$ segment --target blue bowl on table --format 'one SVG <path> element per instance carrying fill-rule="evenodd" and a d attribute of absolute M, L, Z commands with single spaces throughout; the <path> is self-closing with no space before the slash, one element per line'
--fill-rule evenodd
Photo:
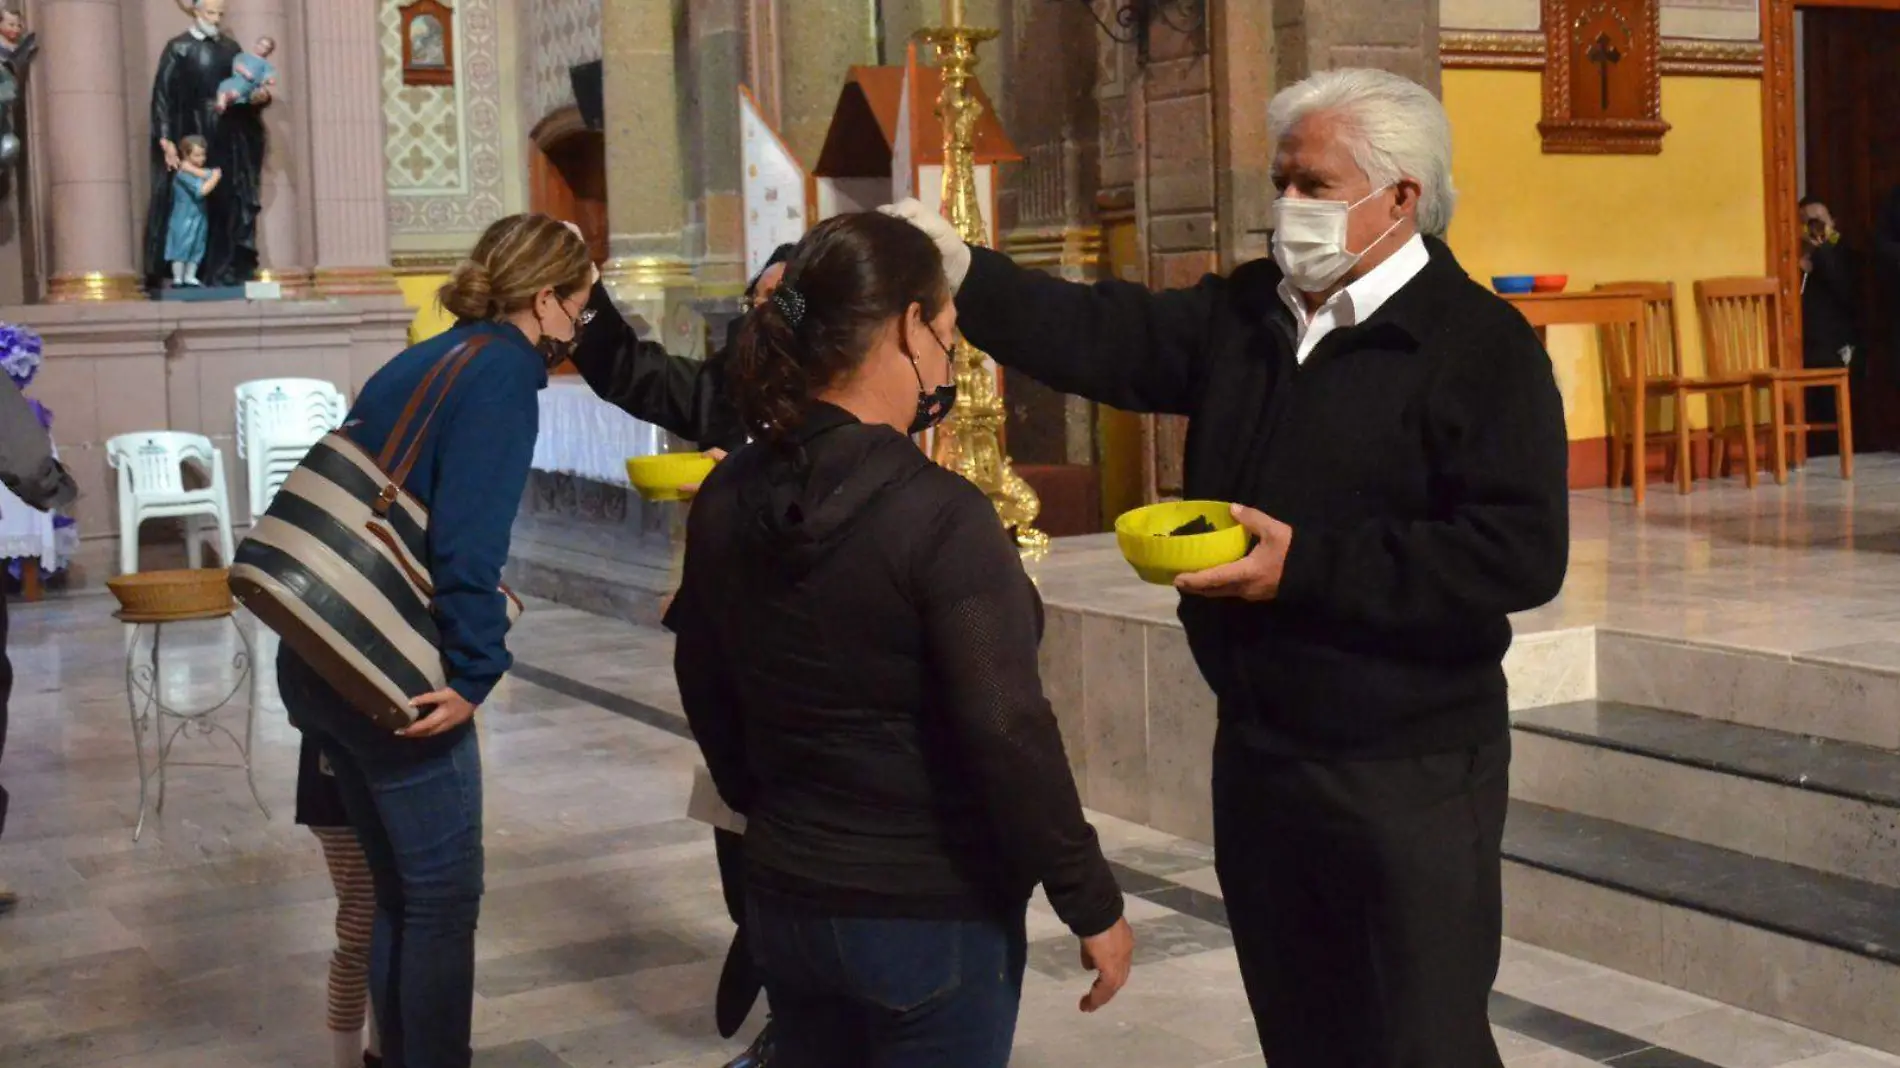
<path fill-rule="evenodd" d="M 1508 276 L 1495 276 L 1492 280 L 1493 288 L 1497 293 L 1511 295 L 1533 293 L 1535 282 L 1535 276 L 1527 275 L 1510 275 Z"/>

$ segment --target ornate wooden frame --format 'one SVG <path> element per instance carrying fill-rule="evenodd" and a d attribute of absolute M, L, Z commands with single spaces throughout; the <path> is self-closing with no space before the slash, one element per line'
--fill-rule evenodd
<path fill-rule="evenodd" d="M 1768 251 L 1766 273 L 1777 278 L 1780 285 L 1781 360 L 1785 367 L 1798 367 L 1802 349 L 1799 292 L 1798 205 L 1795 78 L 1796 62 L 1794 28 L 1797 0 L 1761 0 L 1763 57 L 1762 100 L 1765 220 Z"/>
<path fill-rule="evenodd" d="M 1542 19 L 1545 47 L 1543 83 L 1544 116 L 1539 126 L 1546 154 L 1657 154 L 1669 125 L 1661 118 L 1660 69 L 1660 0 L 1639 0 L 1644 9 L 1639 24 L 1633 27 L 1635 59 L 1643 83 L 1642 118 L 1580 118 L 1575 116 L 1572 95 L 1572 51 L 1569 38 L 1580 4 L 1602 4 L 1605 0 L 1543 0 Z"/>
<path fill-rule="evenodd" d="M 438 0 L 413 0 L 399 8 L 403 66 L 403 84 L 408 85 L 445 86 L 454 84 L 455 72 L 453 9 Z M 414 22 L 425 17 L 433 17 L 441 27 L 443 34 L 443 65 L 416 65 L 413 57 L 411 29 Z"/>
<path fill-rule="evenodd" d="M 1440 33 L 1440 59 L 1445 69 L 1473 69 L 1544 70 L 1547 39 L 1542 31 L 1481 31 L 1447 30 Z M 1763 49 L 1757 41 L 1720 41 L 1684 38 L 1664 38 L 1661 45 L 1660 72 L 1663 77 L 1690 76 L 1757 78 L 1763 75 Z"/>

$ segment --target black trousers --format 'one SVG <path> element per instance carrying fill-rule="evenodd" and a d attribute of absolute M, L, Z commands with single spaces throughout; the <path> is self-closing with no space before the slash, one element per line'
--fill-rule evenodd
<path fill-rule="evenodd" d="M 4 756 L 8 727 L 8 709 L 13 680 L 13 670 L 6 648 L 8 634 L 7 607 L 4 593 L 0 591 L 0 757 Z M 9 797 L 4 786 L 0 786 L 0 835 L 4 835 Z"/>
<path fill-rule="evenodd" d="M 1333 763 L 1284 759 L 1252 749 L 1224 728 L 1216 744 L 1213 787 L 1217 868 L 1246 990 L 1267 1060 L 1275 1068 L 1502 1068 L 1488 1020 L 1487 1001 L 1497 973 L 1502 930 L 1501 842 L 1508 801 L 1509 736 L 1467 751 L 1406 759 Z"/>

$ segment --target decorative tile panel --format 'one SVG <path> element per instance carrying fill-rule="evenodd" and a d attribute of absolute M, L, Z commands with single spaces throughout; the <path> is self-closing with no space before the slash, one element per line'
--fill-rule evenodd
<path fill-rule="evenodd" d="M 523 30 L 529 36 L 531 52 L 524 58 L 530 67 L 526 79 L 526 120 L 531 127 L 553 112 L 574 102 L 569 70 L 573 66 L 601 58 L 601 0 L 524 0 L 522 6 Z"/>
<path fill-rule="evenodd" d="M 402 82 L 400 0 L 379 0 L 382 32 L 384 107 L 386 125 L 385 172 L 391 235 L 477 231 L 505 213 L 500 46 L 495 0 L 456 0 L 453 28 L 457 68 L 452 86 L 405 86 Z"/>

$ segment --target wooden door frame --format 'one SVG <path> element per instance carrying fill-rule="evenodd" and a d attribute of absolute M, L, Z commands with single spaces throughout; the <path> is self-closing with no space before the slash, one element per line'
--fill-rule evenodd
<path fill-rule="evenodd" d="M 1764 157 L 1764 209 L 1767 232 L 1767 273 L 1780 281 L 1781 359 L 1783 366 L 1800 368 L 1802 349 L 1798 228 L 1797 117 L 1795 113 L 1795 13 L 1801 9 L 1853 9 L 1900 12 L 1900 0 L 1761 0 L 1761 35 L 1763 50 L 1762 102 Z"/>

